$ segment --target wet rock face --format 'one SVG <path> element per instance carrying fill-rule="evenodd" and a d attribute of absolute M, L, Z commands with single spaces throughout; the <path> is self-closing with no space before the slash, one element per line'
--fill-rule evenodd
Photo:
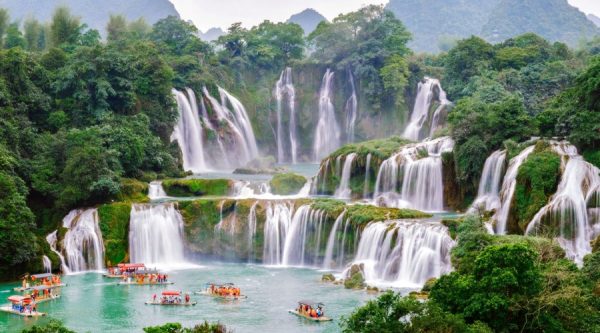
<path fill-rule="evenodd" d="M 347 289 L 363 289 L 366 287 L 364 275 L 363 273 L 364 269 L 364 264 L 353 264 L 350 268 L 347 276 L 344 282 L 344 287 Z"/>

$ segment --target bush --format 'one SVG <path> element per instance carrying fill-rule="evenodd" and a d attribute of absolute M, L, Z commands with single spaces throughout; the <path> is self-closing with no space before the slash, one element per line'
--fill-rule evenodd
<path fill-rule="evenodd" d="M 307 181 L 305 177 L 297 174 L 291 173 L 275 174 L 269 184 L 271 188 L 272 194 L 283 195 L 291 195 L 296 194 L 300 191 Z"/>
<path fill-rule="evenodd" d="M 210 196 L 225 196 L 229 194 L 234 183 L 230 180 L 224 179 L 167 179 L 162 182 L 163 187 L 167 195 L 174 197 Z"/>
<path fill-rule="evenodd" d="M 103 238 L 105 249 L 105 260 L 107 265 L 113 266 L 126 261 L 128 254 L 128 235 L 131 206 L 129 203 L 115 203 L 102 205 L 98 209 L 99 221 L 99 225 Z"/>

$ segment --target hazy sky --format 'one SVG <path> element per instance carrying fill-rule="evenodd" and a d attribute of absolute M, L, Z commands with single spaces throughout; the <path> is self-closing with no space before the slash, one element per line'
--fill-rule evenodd
<path fill-rule="evenodd" d="M 284 21 L 292 15 L 308 8 L 314 8 L 330 20 L 339 14 L 355 10 L 367 4 L 376 4 L 387 3 L 387 0 L 170 0 L 175 6 L 184 19 L 192 20 L 198 28 L 204 31 L 212 27 L 227 28 L 231 23 L 241 22 L 248 27 L 256 25 L 266 19 L 273 21 Z M 600 0 L 569 0 L 570 3 L 586 13 L 593 13 L 600 17 Z M 478 0 L 470 0 L 475 2 Z"/>

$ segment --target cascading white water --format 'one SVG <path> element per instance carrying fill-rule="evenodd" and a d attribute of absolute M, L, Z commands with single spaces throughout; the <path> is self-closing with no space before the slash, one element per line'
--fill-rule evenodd
<path fill-rule="evenodd" d="M 323 79 L 320 91 L 319 104 L 319 117 L 315 133 L 313 148 L 314 161 L 319 161 L 339 147 L 340 143 L 340 128 L 335 115 L 335 111 L 333 103 L 333 84 L 334 72 L 327 69 Z"/>
<path fill-rule="evenodd" d="M 290 161 L 295 164 L 297 161 L 298 147 L 297 130 L 295 108 L 295 90 L 292 79 L 292 69 L 288 67 L 281 73 L 280 77 L 275 86 L 274 95 L 277 102 L 277 142 L 278 162 L 282 163 Z M 287 107 L 289 111 L 289 135 L 285 134 L 283 119 L 284 102 L 287 98 Z M 286 151 L 289 151 L 289 159 L 286 155 Z M 289 136 L 289 147 L 286 142 Z"/>
<path fill-rule="evenodd" d="M 443 90 L 439 81 L 439 80 L 427 77 L 425 77 L 423 81 L 418 83 L 418 89 L 412 114 L 411 115 L 409 123 L 404 132 L 403 136 L 409 140 L 418 141 L 422 140 L 425 136 L 430 135 L 440 126 L 441 113 L 446 106 L 451 103 L 446 98 L 446 94 Z M 433 115 L 428 114 L 437 88 L 440 105 L 435 111 Z M 426 130 L 426 126 L 430 126 L 429 130 Z"/>
<path fill-rule="evenodd" d="M 172 91 L 178 106 L 179 118 L 171 137 L 171 141 L 177 141 L 182 152 L 183 164 L 184 170 L 198 173 L 206 171 L 207 167 L 205 162 L 203 138 L 203 130 L 200 122 L 195 95 L 191 89 L 187 89 L 188 96 L 181 92 L 174 89 Z"/>
<path fill-rule="evenodd" d="M 338 232 L 346 214 L 346 210 L 337 217 L 331 230 L 328 239 L 326 248 L 325 257 L 323 263 L 323 268 L 328 269 L 337 268 L 336 265 L 338 264 L 334 259 L 334 251 L 337 246 L 339 252 L 340 247 L 344 246 L 343 241 L 340 245 L 339 239 Z"/>
<path fill-rule="evenodd" d="M 363 264 L 365 279 L 370 284 L 389 284 L 399 287 L 420 287 L 430 278 L 438 277 L 452 270 L 450 252 L 454 244 L 445 227 L 438 223 L 430 223 L 402 221 L 390 221 L 388 222 L 374 222 L 369 224 L 362 233 L 355 258 L 352 264 Z M 349 273 L 345 272 L 344 277 Z"/>
<path fill-rule="evenodd" d="M 156 200 L 166 198 L 168 197 L 162 185 L 162 182 L 158 181 L 154 181 L 149 184 L 148 193 L 148 198 L 151 200 Z"/>
<path fill-rule="evenodd" d="M 496 222 L 495 229 L 495 234 L 505 234 L 507 221 L 509 216 L 510 208 L 515 190 L 518 173 L 519 168 L 522 164 L 533 151 L 536 146 L 529 146 L 518 155 L 509 161 L 509 165 L 504 178 L 500 192 L 500 205 L 493 218 Z"/>
<path fill-rule="evenodd" d="M 355 130 L 356 122 L 358 115 L 358 102 L 357 95 L 353 73 L 349 70 L 347 71 L 351 88 L 351 95 L 348 99 L 345 106 L 346 118 L 346 132 L 347 142 L 350 143 L 354 142 L 355 138 Z"/>
<path fill-rule="evenodd" d="M 143 263 L 148 266 L 152 265 L 161 266 L 175 266 L 185 263 L 184 257 L 183 234 L 183 218 L 176 208 L 174 204 L 149 205 L 147 204 L 133 204 L 130 215 L 129 248 L 130 262 L 136 262 Z"/>
<path fill-rule="evenodd" d="M 273 203 L 269 202 L 266 209 L 266 219 L 264 229 L 263 263 L 269 265 L 279 265 L 282 261 L 282 252 L 285 245 L 285 241 L 291 224 L 294 209 L 292 204 L 287 202 L 277 202 Z"/>
<path fill-rule="evenodd" d="M 87 209 L 85 210 L 72 210 L 63 220 L 63 227 L 68 229 L 62 242 L 65 260 L 70 272 L 78 272 L 92 270 L 102 270 L 104 266 L 104 246 L 101 233 L 98 224 L 98 214 L 96 209 Z"/>
<path fill-rule="evenodd" d="M 377 204 L 389 207 L 408 208 L 413 208 L 428 211 L 442 211 L 444 207 L 443 194 L 444 190 L 443 177 L 442 153 L 452 151 L 454 144 L 453 140 L 447 136 L 437 139 L 404 146 L 401 151 L 383 162 L 379 170 L 376 182 L 374 199 Z"/>
<path fill-rule="evenodd" d="M 259 203 L 257 200 L 251 207 L 249 212 L 248 219 L 248 226 L 247 230 L 248 236 L 248 261 L 251 262 L 253 261 L 255 256 L 254 245 L 254 239 L 256 234 L 257 226 L 257 219 L 256 210 Z"/>
<path fill-rule="evenodd" d="M 370 170 L 372 156 L 370 152 L 366 157 L 365 177 L 363 191 L 363 198 L 368 198 L 369 194 Z"/>
<path fill-rule="evenodd" d="M 51 273 L 52 269 L 52 264 L 50 259 L 45 255 L 42 256 L 42 261 L 45 273 Z"/>
<path fill-rule="evenodd" d="M 355 159 L 358 155 L 355 153 L 350 153 L 345 157 L 345 161 L 343 167 L 339 186 L 335 193 L 335 197 L 342 199 L 350 199 L 352 194 L 350 187 L 350 181 L 352 170 L 352 166 Z"/>
<path fill-rule="evenodd" d="M 479 185 L 477 198 L 475 200 L 470 210 L 473 211 L 481 210 L 486 211 L 497 210 L 500 206 L 500 185 L 505 168 L 506 150 L 493 152 L 486 160 Z"/>
<path fill-rule="evenodd" d="M 594 196 L 597 196 L 600 185 L 600 169 L 587 162 L 578 154 L 575 147 L 566 143 L 560 143 L 552 142 L 553 149 L 563 157 L 563 166 L 564 170 L 557 191 L 552 197 L 549 203 L 537 213 L 527 227 L 526 234 L 535 234 L 547 231 L 558 237 L 559 244 L 565 249 L 567 256 L 581 266 L 585 255 L 592 251 L 590 243 L 600 232 L 592 223 L 593 217 L 589 216 L 588 204 Z M 543 230 L 547 228 L 556 230 Z"/>
<path fill-rule="evenodd" d="M 303 205 L 297 209 L 293 216 L 287 236 L 284 243 L 282 258 L 282 265 L 289 266 L 316 266 L 319 259 L 319 247 L 321 240 L 321 234 L 325 216 L 324 212 L 314 210 L 308 205 Z M 314 241 L 316 247 L 312 248 L 306 248 L 310 241 Z"/>
<path fill-rule="evenodd" d="M 63 274 L 70 274 L 70 270 L 65 261 L 65 259 L 63 255 L 57 248 L 58 242 L 57 235 L 58 231 L 56 229 L 55 231 L 51 233 L 46 236 L 46 240 L 48 243 L 52 251 L 57 254 L 61 263 L 61 270 Z"/>

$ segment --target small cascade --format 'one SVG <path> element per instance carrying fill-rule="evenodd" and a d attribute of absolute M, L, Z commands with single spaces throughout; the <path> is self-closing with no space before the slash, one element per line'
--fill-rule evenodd
<path fill-rule="evenodd" d="M 47 273 L 51 273 L 52 269 L 52 264 L 50 259 L 45 255 L 43 255 L 42 258 L 42 263 L 44 268 L 44 272 Z"/>
<path fill-rule="evenodd" d="M 477 198 L 475 200 L 471 208 L 471 211 L 481 210 L 486 211 L 497 210 L 500 206 L 500 186 L 503 174 L 505 169 L 506 151 L 502 150 L 503 151 L 497 151 L 490 155 L 486 160 L 479 185 Z"/>
<path fill-rule="evenodd" d="M 64 256 L 59 252 L 57 248 L 58 242 L 57 235 L 58 231 L 56 229 L 55 231 L 51 233 L 46 236 L 46 240 L 48 243 L 51 249 L 54 253 L 56 253 L 60 260 L 61 264 L 61 270 L 63 274 L 70 274 L 70 272 L 69 268 L 66 264 Z"/>
<path fill-rule="evenodd" d="M 248 219 L 248 227 L 247 231 L 248 235 L 248 251 L 249 255 L 248 257 L 249 263 L 253 261 L 255 257 L 254 244 L 254 239 L 256 234 L 257 228 L 257 219 L 256 210 L 259 202 L 257 200 L 251 207 L 249 212 Z"/>
<path fill-rule="evenodd" d="M 158 181 L 154 181 L 149 184 L 148 194 L 148 198 L 151 200 L 156 200 L 163 199 L 168 197 L 162 185 L 162 182 Z"/>
<path fill-rule="evenodd" d="M 281 264 L 287 266 L 315 266 L 318 264 L 322 229 L 326 215 L 321 211 L 314 210 L 308 205 L 303 205 L 297 209 L 293 216 L 289 231 L 284 243 L 282 259 Z M 306 247 L 314 241 L 315 246 L 311 248 Z"/>
<path fill-rule="evenodd" d="M 340 146 L 340 128 L 336 119 L 333 101 L 333 83 L 334 73 L 328 69 L 324 75 L 320 91 L 319 106 L 319 117 L 315 133 L 313 148 L 314 161 L 319 161 L 332 152 Z"/>
<path fill-rule="evenodd" d="M 295 90 L 292 79 L 292 69 L 288 67 L 281 73 L 280 77 L 275 86 L 274 95 L 277 102 L 277 149 L 278 163 L 282 163 L 290 161 L 295 164 L 297 161 L 298 147 L 297 130 L 295 108 Z M 286 105 L 289 111 L 289 136 L 285 132 L 283 121 L 284 103 L 287 98 L 287 103 Z M 289 145 L 286 143 L 288 136 L 289 138 Z M 286 150 L 290 156 L 286 156 Z"/>
<path fill-rule="evenodd" d="M 356 122 L 358 115 L 358 102 L 357 95 L 353 73 L 349 70 L 347 71 L 351 88 L 351 95 L 346 102 L 345 108 L 346 118 L 346 131 L 347 143 L 352 143 L 355 139 L 355 128 Z"/>
<path fill-rule="evenodd" d="M 183 228 L 183 218 L 176 208 L 174 204 L 149 205 L 147 204 L 133 204 L 130 216 L 129 247 L 130 261 L 142 263 L 149 265 L 171 266 L 184 263 Z"/>
<path fill-rule="evenodd" d="M 578 153 L 574 146 L 564 143 L 552 143 L 554 150 L 562 156 L 564 170 L 557 191 L 552 197 L 549 203 L 537 213 L 527 227 L 526 234 L 540 234 L 548 236 L 557 236 L 560 244 L 565 250 L 567 256 L 581 266 L 583 262 L 583 257 L 592 251 L 590 243 L 600 232 L 598 225 L 594 225 L 595 211 L 598 206 L 600 183 L 600 170 L 583 159 Z"/>
<path fill-rule="evenodd" d="M 279 265 L 282 261 L 282 252 L 285 245 L 285 241 L 291 224 L 294 208 L 291 203 L 283 202 L 276 202 L 274 203 L 268 203 L 266 210 L 266 219 L 264 229 L 264 238 L 263 263 L 269 265 Z"/>
<path fill-rule="evenodd" d="M 62 241 L 62 246 L 67 265 L 70 272 L 79 272 L 91 270 L 101 271 L 104 266 L 104 245 L 98 223 L 98 214 L 96 209 L 88 209 L 86 210 L 72 210 L 63 220 L 63 227 L 68 229 Z"/>
<path fill-rule="evenodd" d="M 418 89 L 413 111 L 411 115 L 409 123 L 406 128 L 403 135 L 407 139 L 415 141 L 419 141 L 432 134 L 442 125 L 443 112 L 450 103 L 446 98 L 446 94 L 442 88 L 439 80 L 427 77 L 425 77 L 423 81 L 418 83 Z M 440 104 L 438 108 L 434 111 L 433 115 L 430 115 L 430 108 L 437 91 L 438 100 Z"/>
<path fill-rule="evenodd" d="M 177 103 L 179 114 L 179 119 L 171 137 L 171 141 L 177 141 L 180 147 L 182 153 L 184 170 L 199 173 L 207 170 L 204 153 L 203 135 L 203 129 L 200 122 L 196 99 L 195 95 L 191 89 L 187 89 L 188 97 L 182 92 L 173 89 L 172 92 Z"/>
<path fill-rule="evenodd" d="M 350 187 L 350 181 L 352 170 L 352 166 L 354 161 L 357 156 L 357 153 L 351 153 L 346 156 L 341 175 L 340 185 L 339 186 L 335 193 L 335 197 L 342 199 L 350 199 L 352 194 Z"/>
<path fill-rule="evenodd" d="M 529 146 L 518 155 L 509 161 L 509 165 L 504 178 L 500 192 L 500 205 L 496 213 L 493 218 L 496 222 L 495 231 L 496 234 L 506 234 L 506 226 L 508 219 L 511 205 L 516 186 L 516 183 L 519 169 L 522 164 L 533 151 L 536 146 Z"/>
<path fill-rule="evenodd" d="M 344 246 L 343 240 L 340 244 L 338 232 L 343 221 L 345 216 L 346 211 L 345 211 L 337 217 L 331 230 L 328 238 L 323 266 L 324 269 L 334 269 L 338 263 L 334 259 L 334 250 L 339 249 L 337 250 L 341 252 L 340 247 Z"/>
<path fill-rule="evenodd" d="M 219 206 L 220 208 L 220 219 L 219 223 L 215 225 L 214 230 L 215 234 L 225 234 L 233 237 L 236 233 L 237 217 L 237 205 L 234 205 L 234 211 L 228 219 L 224 219 L 223 209 L 226 202 L 225 200 L 221 201 Z"/>
<path fill-rule="evenodd" d="M 365 176 L 363 192 L 363 198 L 368 198 L 370 189 L 369 190 L 370 174 L 370 169 L 372 156 L 370 152 L 366 157 Z"/>
<path fill-rule="evenodd" d="M 364 264 L 364 273 L 366 281 L 375 284 L 389 284 L 400 287 L 411 287 L 416 288 L 422 286 L 428 279 L 438 277 L 452 270 L 450 252 L 454 244 L 445 227 L 438 223 L 431 223 L 400 221 L 392 221 L 388 222 L 375 222 L 368 225 L 362 233 L 355 258 L 353 264 Z"/>
<path fill-rule="evenodd" d="M 401 151 L 383 162 L 379 170 L 376 182 L 374 199 L 377 204 L 388 207 L 407 208 L 413 208 L 428 211 L 442 211 L 444 207 L 443 193 L 444 189 L 442 176 L 443 172 L 441 153 L 453 151 L 454 143 L 448 136 L 403 147 Z"/>

